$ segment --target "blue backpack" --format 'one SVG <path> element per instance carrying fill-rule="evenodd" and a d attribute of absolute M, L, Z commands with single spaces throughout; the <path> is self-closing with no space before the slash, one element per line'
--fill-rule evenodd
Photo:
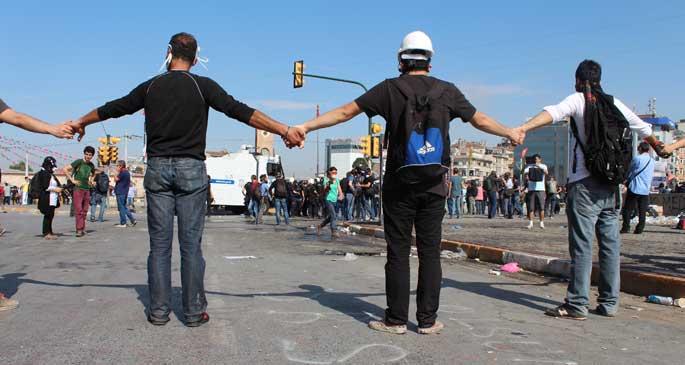
<path fill-rule="evenodd" d="M 386 135 L 386 139 L 392 137 L 392 145 L 389 149 L 388 164 L 388 171 L 395 171 L 400 182 L 407 184 L 417 184 L 440 181 L 449 170 L 450 160 L 450 146 L 449 129 L 450 117 L 448 107 L 439 100 L 446 89 L 446 83 L 438 80 L 427 94 L 416 94 L 404 79 L 398 78 L 391 81 L 406 99 L 405 109 L 398 125 Z"/>

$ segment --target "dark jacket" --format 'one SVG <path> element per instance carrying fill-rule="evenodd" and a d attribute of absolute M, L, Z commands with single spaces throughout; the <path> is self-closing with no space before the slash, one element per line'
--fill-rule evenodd
<path fill-rule="evenodd" d="M 38 177 L 37 179 L 39 195 L 38 200 L 38 205 L 39 211 L 43 214 L 47 214 L 50 207 L 50 192 L 47 190 L 50 184 L 50 181 L 54 174 L 48 172 L 44 170 L 42 170 L 37 173 Z M 57 178 L 55 178 L 58 187 L 61 187 L 61 184 Z M 59 197 L 58 199 L 56 208 L 60 206 Z"/>

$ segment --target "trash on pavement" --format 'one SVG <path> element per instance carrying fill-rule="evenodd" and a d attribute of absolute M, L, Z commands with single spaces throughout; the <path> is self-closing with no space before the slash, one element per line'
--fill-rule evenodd
<path fill-rule="evenodd" d="M 453 225 L 452 228 L 454 230 L 460 230 L 463 228 L 459 225 Z"/>
<path fill-rule="evenodd" d="M 681 308 L 685 308 L 685 298 L 678 298 L 680 299 L 675 299 L 673 305 Z"/>
<path fill-rule="evenodd" d="M 450 259 L 457 259 L 466 258 L 467 256 L 465 252 L 460 248 L 456 248 L 458 249 L 456 251 L 444 250 L 441 251 L 441 258 Z"/>
<path fill-rule="evenodd" d="M 230 260 L 238 260 L 253 259 L 257 259 L 257 257 L 255 256 L 224 256 L 225 259 Z"/>
<path fill-rule="evenodd" d="M 360 257 L 354 253 L 348 252 L 346 253 L 345 253 L 343 258 L 341 259 L 334 259 L 331 261 L 346 261 L 348 262 L 357 260 Z"/>
<path fill-rule="evenodd" d="M 675 300 L 671 297 L 667 297 L 654 295 L 651 295 L 647 297 L 647 302 L 653 303 L 655 304 L 680 306 L 679 304 L 684 304 L 685 306 L 685 299 L 679 299 Z M 676 304 L 676 302 L 677 301 L 680 303 Z"/>
<path fill-rule="evenodd" d="M 491 270 L 490 269 L 489 274 L 497 276 L 500 276 L 501 274 L 501 272 L 496 270 Z"/>
<path fill-rule="evenodd" d="M 644 308 L 636 306 L 629 305 L 625 307 L 627 308 L 626 309 L 634 310 L 639 312 L 640 311 L 644 310 Z"/>
<path fill-rule="evenodd" d="M 516 273 L 520 271 L 521 270 L 517 262 L 511 262 L 501 266 L 500 270 L 504 272 L 511 273 Z"/>

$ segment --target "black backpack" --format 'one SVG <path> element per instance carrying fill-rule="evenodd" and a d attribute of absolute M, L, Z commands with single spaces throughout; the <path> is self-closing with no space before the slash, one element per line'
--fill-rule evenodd
<path fill-rule="evenodd" d="M 391 80 L 391 84 L 397 87 L 406 100 L 404 111 L 398 125 L 390 127 L 386 136 L 386 145 L 390 137 L 392 141 L 388 154 L 388 171 L 395 171 L 399 181 L 405 184 L 415 184 L 440 181 L 449 170 L 450 160 L 450 150 L 449 123 L 451 119 L 447 107 L 439 100 L 446 89 L 446 83 L 438 80 L 426 94 L 416 94 L 407 81 L 401 78 Z"/>
<path fill-rule="evenodd" d="M 96 184 L 96 189 L 98 193 L 105 195 L 108 193 L 109 189 L 109 185 L 110 181 L 108 176 L 106 174 L 102 173 L 98 176 L 98 178 Z"/>
<path fill-rule="evenodd" d="M 576 151 L 579 145 L 584 154 L 586 167 L 592 176 L 610 185 L 616 186 L 622 183 L 627 179 L 632 158 L 632 133 L 628 122 L 625 117 L 615 105 L 613 97 L 600 91 L 590 92 L 585 93 L 586 104 L 584 114 L 586 130 L 586 142 L 582 143 L 579 138 L 578 127 L 575 120 L 571 117 L 571 130 L 576 140 L 572 170 L 575 174 L 577 165 L 577 156 Z"/>
<path fill-rule="evenodd" d="M 41 191 L 39 181 L 39 176 L 42 170 L 41 170 L 32 177 L 30 181 L 29 192 L 29 196 L 33 199 L 38 199 L 40 196 Z"/>
<path fill-rule="evenodd" d="M 288 196 L 287 186 L 285 180 L 281 179 L 277 179 L 274 183 L 275 193 L 274 195 L 280 198 L 284 198 Z"/>
<path fill-rule="evenodd" d="M 528 180 L 531 181 L 535 182 L 539 182 L 543 181 L 544 177 L 544 170 L 538 166 L 534 165 L 535 166 L 530 166 L 528 172 Z"/>

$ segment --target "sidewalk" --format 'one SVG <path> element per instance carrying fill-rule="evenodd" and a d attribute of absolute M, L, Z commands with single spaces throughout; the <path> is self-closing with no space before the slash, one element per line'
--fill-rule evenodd
<path fill-rule="evenodd" d="M 533 230 L 526 229 L 527 219 L 505 219 L 499 217 L 491 220 L 484 217 L 466 216 L 459 219 L 445 219 L 443 226 L 443 239 L 472 243 L 484 246 L 495 247 L 516 251 L 552 256 L 563 259 L 570 259 L 568 251 L 568 240 L 566 216 L 562 215 L 545 220 L 546 229 L 540 229 L 536 220 Z M 622 268 L 633 271 L 648 272 L 671 276 L 685 277 L 685 231 L 675 230 L 668 226 L 647 225 L 643 235 L 625 234 L 621 235 L 622 243 Z M 595 243 L 594 252 L 595 261 L 597 261 L 597 246 Z"/>

